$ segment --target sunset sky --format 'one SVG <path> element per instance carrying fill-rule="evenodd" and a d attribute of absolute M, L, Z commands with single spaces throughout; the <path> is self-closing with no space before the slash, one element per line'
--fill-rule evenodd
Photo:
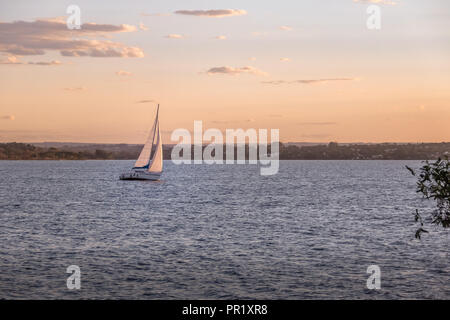
<path fill-rule="evenodd" d="M 161 103 L 160 120 L 164 143 L 170 143 L 170 133 L 177 128 L 192 129 L 194 120 L 203 120 L 205 128 L 279 128 L 281 141 L 337 142 L 433 142 L 450 141 L 450 6 L 449 0 L 305 0 L 259 1 L 211 0 L 125 1 L 121 0 L 89 1 L 82 0 L 52 1 L 7 0 L 0 3 L 0 141 L 36 142 L 50 141 L 117 143 L 143 143 L 152 122 L 157 103 Z M 370 1 L 381 7 L 381 30 L 369 30 L 366 26 Z M 66 8 L 74 3 L 81 8 L 81 30 L 68 30 Z"/>

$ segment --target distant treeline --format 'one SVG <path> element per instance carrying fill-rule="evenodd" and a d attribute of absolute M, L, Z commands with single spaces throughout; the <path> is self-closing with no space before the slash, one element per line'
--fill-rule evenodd
<path fill-rule="evenodd" d="M 434 159 L 450 155 L 450 143 L 445 142 L 439 143 L 397 144 L 392 143 L 372 144 L 349 144 L 341 145 L 331 141 L 328 145 L 300 146 L 288 144 L 280 144 L 280 160 L 376 160 L 380 159 L 405 160 L 419 160 Z M 117 144 L 113 145 L 63 145 L 57 148 L 53 147 L 44 147 L 21 143 L 4 143 L 0 145 L 0 160 L 87 160 L 91 159 L 106 160 L 114 160 L 137 159 L 142 146 L 138 145 Z M 170 159 L 173 145 L 165 145 L 163 149 L 164 159 Z M 246 155 L 250 152 L 246 146 Z M 226 157 L 226 151 L 224 147 L 224 157 Z"/>

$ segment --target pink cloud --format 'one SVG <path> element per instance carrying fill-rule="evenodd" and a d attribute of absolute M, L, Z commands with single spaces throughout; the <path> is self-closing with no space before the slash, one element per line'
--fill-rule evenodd
<path fill-rule="evenodd" d="M 245 15 L 248 13 L 244 10 L 232 9 L 219 9 L 217 10 L 180 10 L 175 12 L 175 14 L 198 16 L 214 18 L 220 18 L 224 17 L 235 16 Z"/>
<path fill-rule="evenodd" d="M 119 33 L 133 32 L 138 29 L 134 26 L 124 24 L 118 25 L 87 23 L 83 24 L 79 30 L 68 30 L 66 23 L 63 19 L 55 18 L 57 19 L 42 19 L 30 22 L 24 21 L 4 22 L 0 22 L 0 52 L 9 54 L 25 56 L 28 55 L 42 55 L 50 51 L 58 51 L 64 56 L 80 57 L 84 56 L 97 57 L 143 57 L 144 54 L 141 48 L 127 46 L 121 43 L 108 40 L 96 40 L 95 36 L 106 37 L 112 34 Z"/>
<path fill-rule="evenodd" d="M 224 67 L 218 67 L 210 68 L 207 72 L 208 75 L 219 74 L 238 75 L 244 73 L 263 76 L 269 75 L 267 73 L 256 68 L 251 66 L 247 66 L 241 67 L 236 68 L 227 66 L 222 66 Z"/>

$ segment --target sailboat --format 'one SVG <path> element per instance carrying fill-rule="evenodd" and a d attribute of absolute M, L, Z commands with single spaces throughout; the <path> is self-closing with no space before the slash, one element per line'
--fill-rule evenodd
<path fill-rule="evenodd" d="M 120 175 L 120 180 L 159 180 L 163 170 L 163 158 L 162 141 L 160 133 L 159 120 L 159 103 L 158 105 L 156 116 L 153 126 L 150 131 L 148 138 L 133 168 L 129 171 Z"/>

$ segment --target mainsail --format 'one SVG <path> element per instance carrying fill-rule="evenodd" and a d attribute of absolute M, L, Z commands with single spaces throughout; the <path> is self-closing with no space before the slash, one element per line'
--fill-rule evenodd
<path fill-rule="evenodd" d="M 151 161 L 148 171 L 154 173 L 161 173 L 163 169 L 163 158 L 162 145 L 162 141 L 160 133 L 159 122 L 158 116 L 157 115 L 156 122 L 156 148 L 152 158 Z"/>
<path fill-rule="evenodd" d="M 150 132 L 146 142 L 137 160 L 134 165 L 134 168 L 149 168 L 150 160 L 155 139 L 156 131 L 158 125 L 158 133 L 159 131 L 159 122 L 158 118 L 159 110 L 159 104 L 158 107 L 155 121 Z"/>

